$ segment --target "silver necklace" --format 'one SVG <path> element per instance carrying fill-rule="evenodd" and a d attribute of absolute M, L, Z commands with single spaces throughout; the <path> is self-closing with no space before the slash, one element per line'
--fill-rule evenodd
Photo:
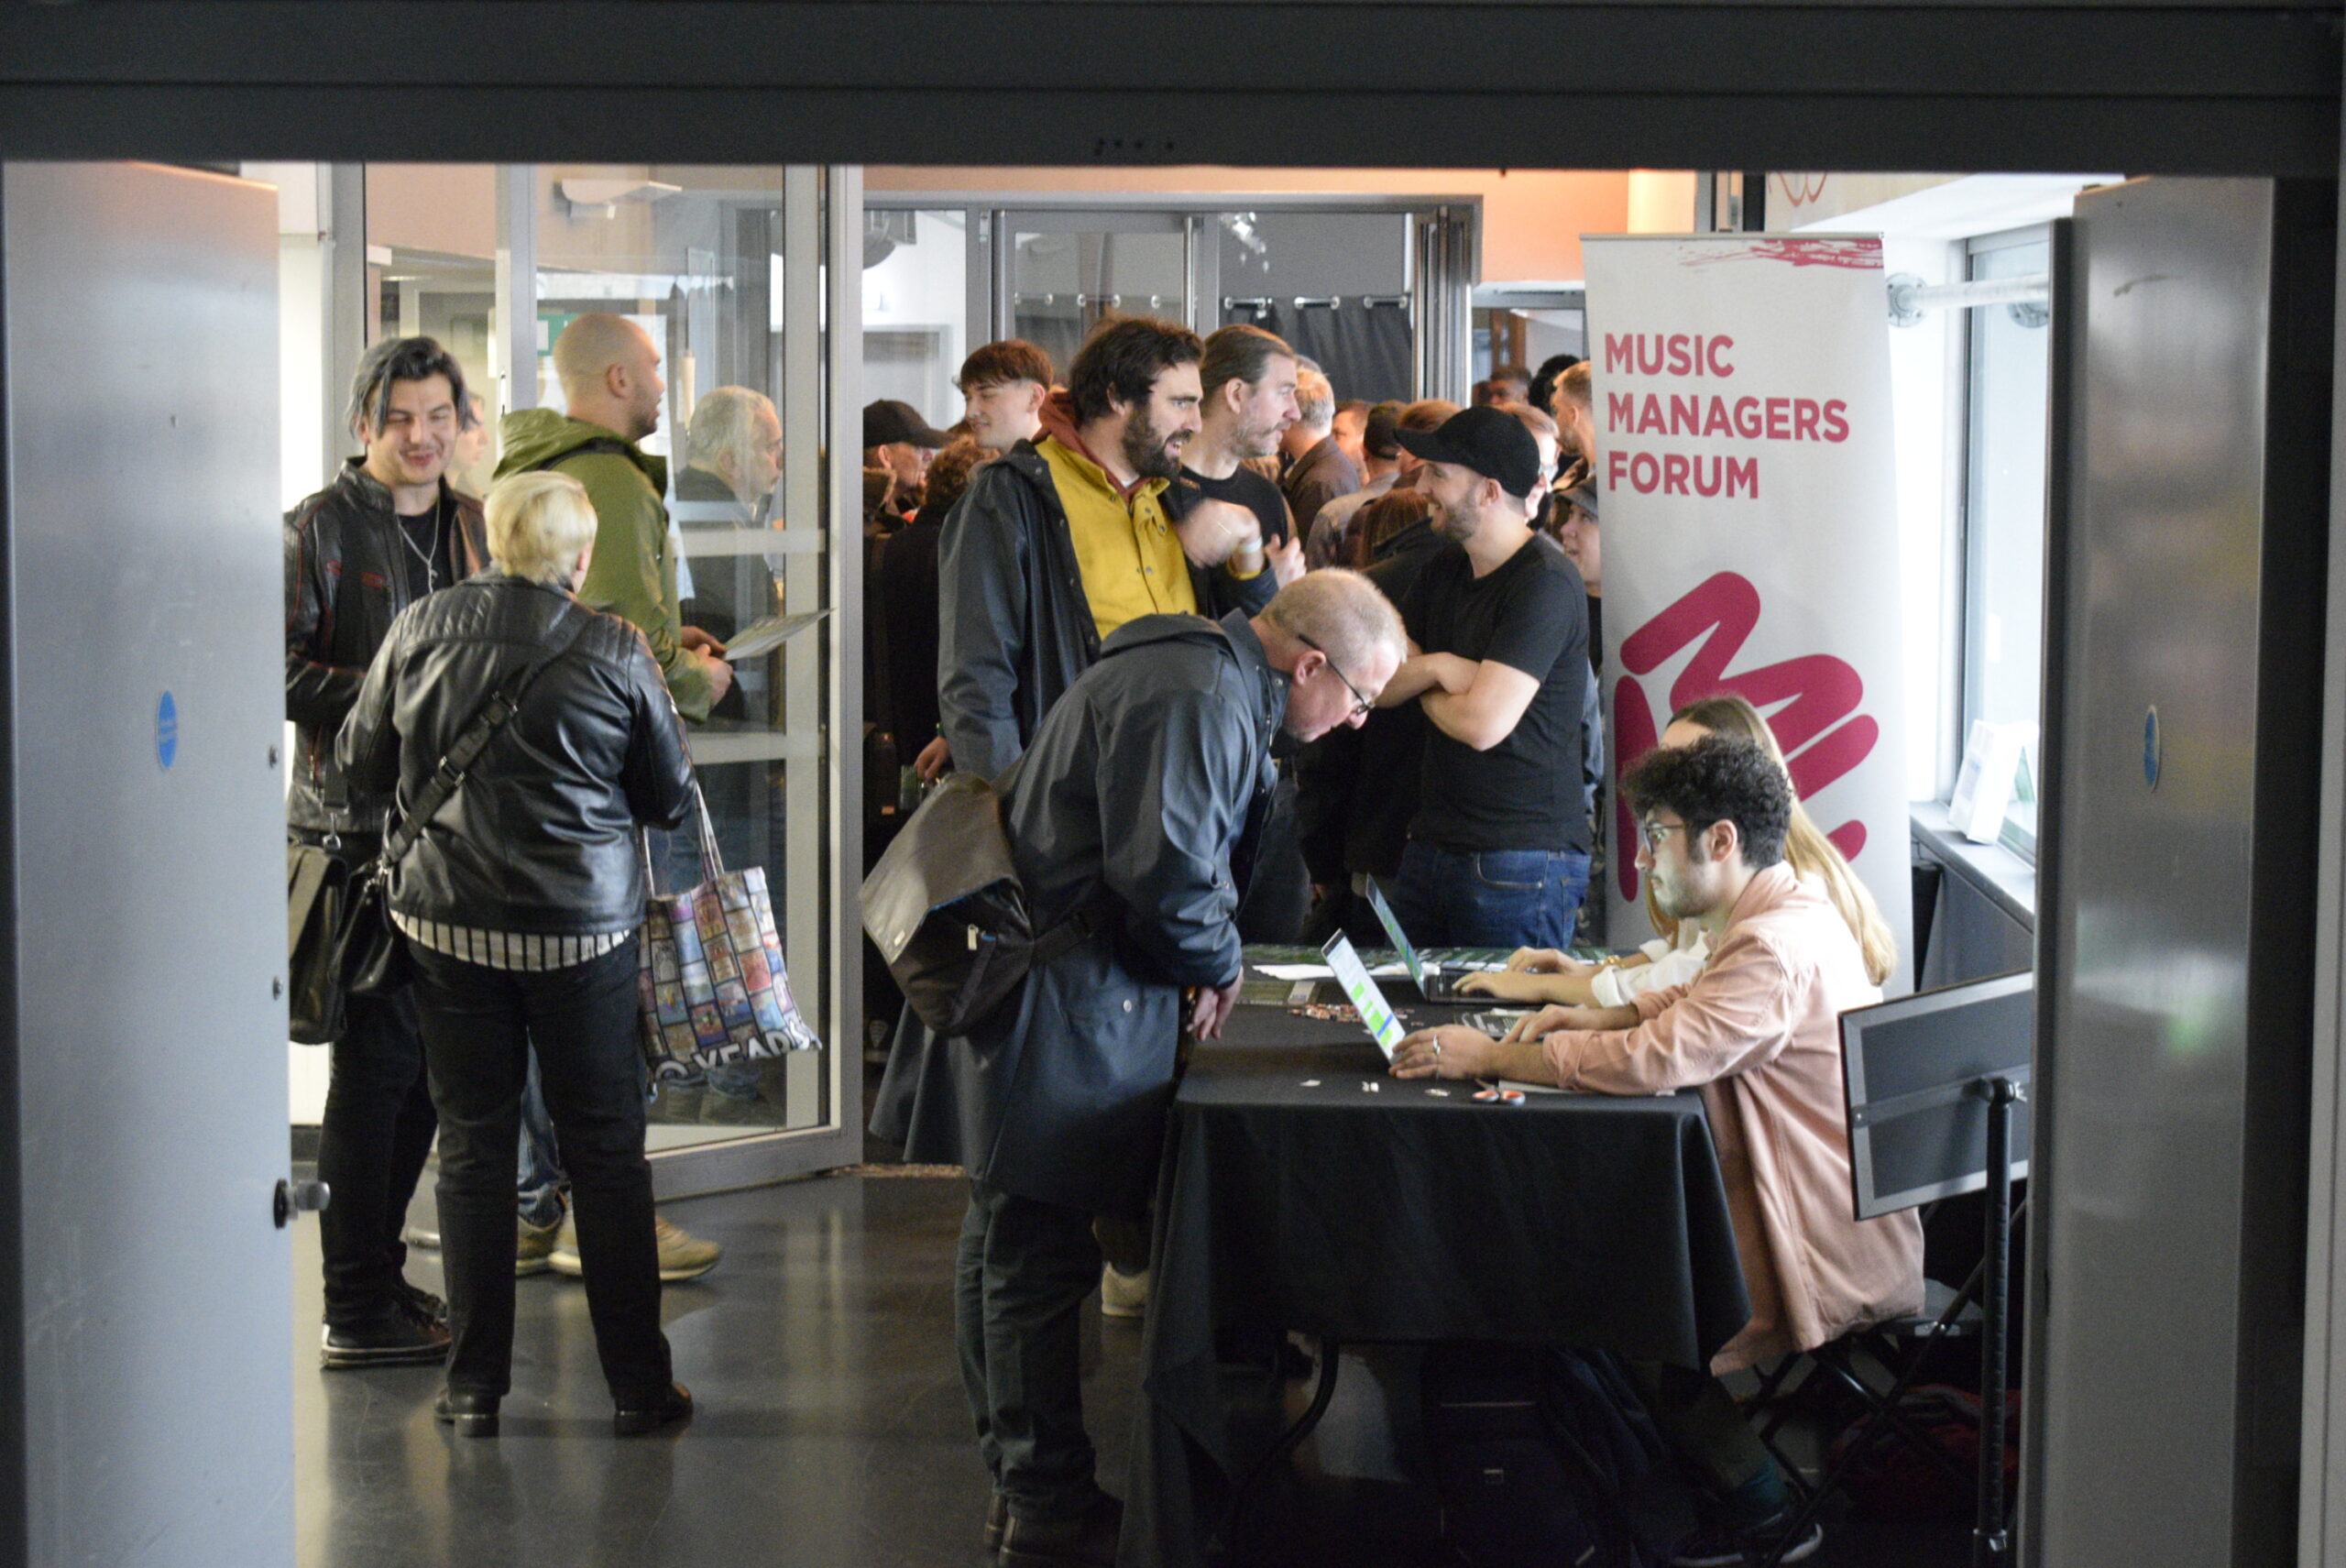
<path fill-rule="evenodd" d="M 425 589 L 427 593 L 432 591 L 436 578 L 437 558 L 440 541 L 440 507 L 436 502 L 432 515 L 431 545 L 429 553 L 418 548 L 402 520 L 399 532 L 405 546 L 426 568 Z"/>

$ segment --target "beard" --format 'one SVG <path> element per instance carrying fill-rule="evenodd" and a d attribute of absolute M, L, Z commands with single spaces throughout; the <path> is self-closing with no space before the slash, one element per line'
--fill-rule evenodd
<path fill-rule="evenodd" d="M 1437 500 L 1429 521 L 1436 533 L 1446 540 L 1463 542 L 1471 538 L 1475 532 L 1478 521 L 1476 514 L 1465 509 Z"/>
<path fill-rule="evenodd" d="M 1279 450 L 1284 428 L 1275 422 L 1266 425 L 1240 427 L 1234 433 L 1233 448 L 1242 459 L 1259 459 L 1276 455 Z"/>
<path fill-rule="evenodd" d="M 1153 422 L 1146 411 L 1136 411 L 1127 423 L 1120 445 L 1126 465 L 1140 477 L 1177 478 L 1181 468 L 1178 444 L 1168 444 L 1171 433 Z"/>

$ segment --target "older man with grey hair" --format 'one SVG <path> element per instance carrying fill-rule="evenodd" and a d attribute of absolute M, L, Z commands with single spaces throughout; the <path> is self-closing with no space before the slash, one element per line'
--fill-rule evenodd
<path fill-rule="evenodd" d="M 1113 1563 L 1122 1506 L 1098 1487 L 1081 1408 L 1078 1309 L 1102 1267 L 1093 1216 L 1131 1220 L 1146 1207 L 1184 1025 L 1201 1037 L 1217 1034 L 1237 1001 L 1242 968 L 1234 864 L 1266 817 L 1275 772 L 1269 752 L 1277 730 L 1305 740 L 1363 719 L 1407 651 L 1398 613 L 1364 576 L 1332 570 L 1299 578 L 1253 617 L 1152 614 L 1124 623 L 1047 715 L 1007 785 L 1000 816 L 1038 931 L 1080 919 L 1082 938 L 1028 973 L 1023 996 L 962 1036 L 900 1038 L 882 1097 L 882 1134 L 910 1087 L 906 1157 L 963 1165 L 972 1180 L 956 1268 L 957 1339 L 964 1386 L 996 1497 L 984 1536 L 1008 1563 Z"/>
<path fill-rule="evenodd" d="M 672 514 L 685 541 L 685 557 L 700 563 L 683 596 L 682 618 L 723 641 L 775 609 L 775 584 L 765 544 L 710 537 L 763 526 L 782 465 L 782 432 L 774 406 L 765 395 L 745 387 L 718 387 L 701 397 L 691 416 L 686 437 L 686 465 L 675 477 Z"/>
<path fill-rule="evenodd" d="M 1297 394 L 1298 420 L 1281 437 L 1281 448 L 1291 462 L 1281 482 L 1282 492 L 1298 524 L 1308 527 L 1330 500 L 1358 491 L 1364 486 L 1360 471 L 1332 433 L 1335 397 L 1330 379 L 1318 369 L 1306 367 L 1299 374 Z"/>

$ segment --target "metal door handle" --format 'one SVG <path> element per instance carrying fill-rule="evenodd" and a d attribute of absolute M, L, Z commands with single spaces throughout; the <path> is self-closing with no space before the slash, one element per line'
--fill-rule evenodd
<path fill-rule="evenodd" d="M 295 1212 L 322 1212 L 332 1201 L 329 1184 L 312 1179 L 297 1182 L 281 1178 L 276 1184 L 273 1198 L 273 1216 L 275 1227 L 285 1229 Z"/>

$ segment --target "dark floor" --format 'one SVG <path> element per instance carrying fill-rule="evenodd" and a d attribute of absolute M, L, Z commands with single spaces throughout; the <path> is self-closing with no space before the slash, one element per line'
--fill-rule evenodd
<path fill-rule="evenodd" d="M 499 1440 L 455 1441 L 430 1416 L 434 1368 L 325 1374 L 318 1369 L 319 1283 L 314 1225 L 301 1230 L 295 1318 L 298 1561 L 301 1568 L 982 1568 L 977 1536 L 988 1496 L 953 1366 L 948 1274 L 966 1187 L 940 1179 L 838 1177 L 664 1205 L 668 1217 L 727 1245 L 724 1264 L 703 1280 L 669 1288 L 664 1313 L 679 1374 L 701 1402 L 696 1420 L 674 1437 L 615 1441 L 579 1285 L 551 1275 L 521 1281 L 514 1379 Z M 1347 1362 L 1335 1407 L 1287 1482 L 1265 1497 L 1260 1563 L 1343 1563 L 1348 1568 L 1429 1568 L 1442 1562 L 1430 1496 L 1398 1480 L 1376 1369 Z M 1140 1328 L 1089 1314 L 1087 1402 L 1104 1482 L 1118 1488 L 1134 1406 Z M 1937 1568 L 1968 1560 L 1960 1528 L 1889 1530 L 1840 1525 L 1813 1563 L 1831 1568 Z M 411 1277 L 437 1289 L 437 1254 L 416 1253 Z M 431 1213 L 428 1180 L 416 1214 Z"/>

